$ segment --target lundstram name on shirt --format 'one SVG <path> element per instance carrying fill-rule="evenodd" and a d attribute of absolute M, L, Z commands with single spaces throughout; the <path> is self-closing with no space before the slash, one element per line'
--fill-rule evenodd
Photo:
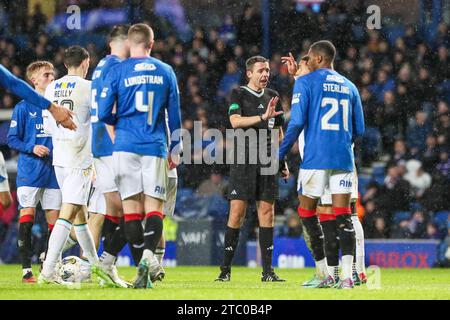
<path fill-rule="evenodd" d="M 209 165 L 216 164 L 257 164 L 261 165 L 261 175 L 273 175 L 277 173 L 279 164 L 278 158 L 279 142 L 279 129 L 256 129 L 250 128 L 244 129 L 228 129 L 224 132 L 214 128 L 204 130 L 201 121 L 195 121 L 192 135 L 190 131 L 184 129 L 176 130 L 171 135 L 171 141 L 183 140 L 183 150 L 181 162 L 185 164 L 205 164 Z M 176 147 L 172 150 L 172 154 L 177 154 L 181 151 Z"/>

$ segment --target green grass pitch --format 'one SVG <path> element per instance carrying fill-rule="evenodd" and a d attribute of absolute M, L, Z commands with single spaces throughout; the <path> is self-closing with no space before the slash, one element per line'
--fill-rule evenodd
<path fill-rule="evenodd" d="M 371 290 L 366 286 L 357 287 L 353 290 L 321 289 L 307 289 L 301 288 L 300 284 L 313 274 L 314 269 L 278 269 L 278 273 L 288 281 L 284 283 L 260 283 L 260 268 L 234 267 L 232 273 L 232 281 L 228 283 L 218 283 L 213 281 L 218 274 L 218 267 L 186 267 L 166 268 L 166 277 L 163 282 L 157 282 L 153 289 L 144 290 L 101 288 L 95 284 L 82 284 L 80 289 L 62 287 L 57 285 L 21 284 L 21 268 L 17 265 L 1 265 L 0 270 L 0 299 L 60 299 L 65 300 L 88 299 L 127 299 L 136 300 L 140 299 L 207 300 L 237 300 L 242 299 L 257 300 L 296 299 L 294 300 L 320 299 L 450 299 L 450 269 L 381 269 L 381 289 Z M 123 278 L 130 280 L 135 276 L 135 268 L 127 267 L 118 269 Z"/>

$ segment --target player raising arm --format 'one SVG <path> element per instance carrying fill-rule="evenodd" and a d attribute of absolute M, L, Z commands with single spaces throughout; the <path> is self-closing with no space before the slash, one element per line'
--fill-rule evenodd
<path fill-rule="evenodd" d="M 323 280 L 319 287 L 332 287 L 335 283 L 334 278 L 329 274 L 324 249 L 323 234 L 316 213 L 317 201 L 323 194 L 327 186 L 331 190 L 333 211 L 336 216 L 340 246 L 343 256 L 343 280 L 340 285 L 341 288 L 353 288 L 352 273 L 353 252 L 355 247 L 355 233 L 351 220 L 350 197 L 354 172 L 354 160 L 353 151 L 351 146 L 354 140 L 364 132 L 364 120 L 360 97 L 358 91 L 353 83 L 333 70 L 333 66 L 336 50 L 332 43 L 328 41 L 320 41 L 311 45 L 308 55 L 308 67 L 312 72 L 297 79 L 294 86 L 291 113 L 291 117 L 285 137 L 280 148 L 279 157 L 283 159 L 303 130 L 305 131 L 305 146 L 304 157 L 300 170 L 302 193 L 299 197 L 300 205 L 298 211 L 304 226 L 310 237 L 313 254 Z"/>
<path fill-rule="evenodd" d="M 99 101 L 99 120 L 111 125 L 115 125 L 115 139 L 113 156 L 114 168 L 123 205 L 125 224 L 125 232 L 129 241 L 136 248 L 144 248 L 138 268 L 138 275 L 134 284 L 135 289 L 151 287 L 151 282 L 160 277 L 162 269 L 155 255 L 156 248 L 161 238 L 163 225 L 163 205 L 167 198 L 168 164 L 168 149 L 171 153 L 181 143 L 179 139 L 172 140 L 169 147 L 165 119 L 165 110 L 167 110 L 169 130 L 173 136 L 181 127 L 179 93 L 175 73 L 170 66 L 150 56 L 154 41 L 153 31 L 147 24 L 135 24 L 129 29 L 128 38 L 130 46 L 130 58 L 119 64 L 108 73 Z M 141 220 L 144 213 L 146 218 L 143 231 Z M 113 115 L 113 107 L 116 102 L 117 112 Z"/>
<path fill-rule="evenodd" d="M 0 65 L 0 85 L 4 88 L 10 91 L 19 96 L 27 102 L 34 105 L 43 110 L 47 109 L 53 115 L 54 119 L 64 127 L 72 130 L 76 130 L 76 126 L 72 118 L 72 112 L 68 109 L 59 107 L 57 104 L 51 102 L 35 91 L 24 81 L 16 77 L 2 65 Z"/>

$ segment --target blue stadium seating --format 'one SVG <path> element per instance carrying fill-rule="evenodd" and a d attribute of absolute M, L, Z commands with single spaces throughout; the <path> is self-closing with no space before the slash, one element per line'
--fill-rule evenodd
<path fill-rule="evenodd" d="M 177 190 L 177 195 L 176 199 L 177 203 L 182 201 L 186 199 L 188 199 L 194 197 L 194 190 L 190 188 L 181 188 Z"/>
<path fill-rule="evenodd" d="M 371 177 L 367 175 L 361 175 L 363 174 L 359 175 L 358 176 L 358 191 L 363 195 L 364 195 L 367 189 L 367 185 L 369 184 L 372 179 Z"/>
<path fill-rule="evenodd" d="M 433 221 L 438 225 L 440 229 L 446 229 L 449 221 L 449 216 L 450 212 L 448 211 L 438 211 L 440 212 L 436 212 L 434 215 Z"/>
<path fill-rule="evenodd" d="M 381 136 L 380 132 L 377 128 L 371 127 L 367 127 L 363 136 L 362 141 L 362 145 L 364 145 L 363 154 L 367 156 L 375 158 L 380 150 Z"/>
<path fill-rule="evenodd" d="M 411 212 L 407 211 L 396 211 L 398 212 L 394 212 L 393 218 L 393 222 L 395 223 L 399 223 L 404 220 L 409 220 L 411 217 Z"/>

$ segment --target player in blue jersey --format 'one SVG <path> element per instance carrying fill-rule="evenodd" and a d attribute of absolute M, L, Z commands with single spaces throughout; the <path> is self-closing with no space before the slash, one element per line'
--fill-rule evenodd
<path fill-rule="evenodd" d="M 136 24 L 131 27 L 128 33 L 128 39 L 130 46 L 130 58 L 119 64 L 108 73 L 103 90 L 98 101 L 99 120 L 115 127 L 115 137 L 113 157 L 115 172 L 122 201 L 125 219 L 125 233 L 136 248 L 144 247 L 138 270 L 138 275 L 134 284 L 135 288 L 151 287 L 151 282 L 160 276 L 162 269 L 155 255 L 155 251 L 162 234 L 162 212 L 167 190 L 168 169 L 176 166 L 169 153 L 179 150 L 181 146 L 180 139 L 172 139 L 168 149 L 165 113 L 167 109 L 169 130 L 173 136 L 181 127 L 179 93 L 175 73 L 170 66 L 150 56 L 154 41 L 153 31 L 147 24 Z M 141 220 L 144 213 L 146 218 L 143 231 Z M 116 112 L 113 114 L 113 107 L 116 102 Z"/>
<path fill-rule="evenodd" d="M 51 102 L 35 91 L 24 81 L 16 77 L 2 65 L 0 65 L 0 86 L 19 96 L 27 102 L 32 104 L 43 110 L 47 109 L 53 115 L 54 119 L 64 127 L 73 130 L 77 129 L 72 117 L 73 113 L 68 109 L 60 107 L 56 103 Z"/>
<path fill-rule="evenodd" d="M 328 41 L 319 41 L 311 45 L 308 55 L 308 67 L 312 72 L 297 79 L 294 86 L 291 113 L 291 117 L 285 137 L 280 148 L 280 158 L 282 160 L 304 129 L 305 143 L 304 157 L 300 170 L 302 193 L 299 197 L 300 203 L 299 212 L 303 225 L 310 237 L 312 251 L 321 276 L 323 280 L 319 287 L 332 287 L 335 283 L 334 278 L 330 275 L 325 256 L 323 234 L 316 213 L 318 199 L 323 195 L 326 188 L 330 189 L 332 196 L 332 210 L 335 215 L 342 254 L 342 269 L 343 279 L 340 283 L 339 288 L 353 288 L 352 273 L 353 252 L 355 247 L 355 234 L 351 219 L 350 199 L 354 172 L 354 159 L 352 147 L 353 141 L 364 133 L 364 119 L 360 97 L 357 89 L 353 83 L 333 70 L 333 66 L 336 50 L 332 43 Z"/>
<path fill-rule="evenodd" d="M 36 282 L 32 272 L 31 264 L 32 248 L 32 228 L 35 217 L 36 207 L 39 202 L 46 215 L 49 235 L 58 216 L 61 205 L 61 195 L 52 164 L 52 151 L 53 147 L 50 135 L 44 132 L 43 124 L 42 109 L 24 100 L 15 105 L 8 135 L 8 146 L 19 151 L 18 170 L 16 181 L 18 199 L 20 206 L 20 211 L 18 243 L 23 272 L 22 282 L 32 283 Z M 44 94 L 46 88 L 54 79 L 54 67 L 49 61 L 36 61 L 27 66 L 26 75 L 38 93 Z"/>
<path fill-rule="evenodd" d="M 129 25 L 117 25 L 111 31 L 109 35 L 109 45 L 111 49 L 111 53 L 100 61 L 93 73 L 92 80 L 92 108 L 91 113 L 92 133 L 92 151 L 94 158 L 94 164 L 96 172 L 96 179 L 94 185 L 94 192 L 90 200 L 89 212 L 94 212 L 99 214 L 92 214 L 89 219 L 90 228 L 93 232 L 94 238 L 102 233 L 104 240 L 104 249 L 103 259 L 108 258 L 115 260 L 117 254 L 108 257 L 108 252 L 118 253 L 126 243 L 126 239 L 123 230 L 123 224 L 119 223 L 123 215 L 122 205 L 118 189 L 116 184 L 112 158 L 114 133 L 113 128 L 98 120 L 98 100 L 103 89 L 106 76 L 111 69 L 115 67 L 129 56 L 129 48 L 127 40 Z M 130 245 L 131 252 L 136 254 L 136 250 Z M 141 259 L 140 255 L 135 258 L 137 262 Z M 122 234 L 113 235 L 118 231 Z M 138 250 L 138 255 L 143 250 Z"/>

